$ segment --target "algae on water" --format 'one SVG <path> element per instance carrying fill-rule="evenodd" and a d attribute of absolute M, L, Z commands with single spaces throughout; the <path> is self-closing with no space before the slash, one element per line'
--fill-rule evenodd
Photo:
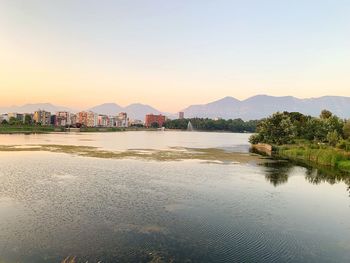
<path fill-rule="evenodd" d="M 161 161 L 201 160 L 202 160 L 212 163 L 228 163 L 232 164 L 237 163 L 247 163 L 251 162 L 258 163 L 262 162 L 264 158 L 254 154 L 248 153 L 229 152 L 222 149 L 214 148 L 193 148 L 171 147 L 173 148 L 159 150 L 155 149 L 130 149 L 122 151 L 114 151 L 104 150 L 96 147 L 88 146 L 62 145 L 48 144 L 42 144 L 38 145 L 0 145 L 0 151 L 5 152 L 17 152 L 21 151 L 24 152 L 33 151 L 37 152 L 41 151 L 72 154 L 80 156 L 100 158 L 121 159 L 139 159 Z"/>

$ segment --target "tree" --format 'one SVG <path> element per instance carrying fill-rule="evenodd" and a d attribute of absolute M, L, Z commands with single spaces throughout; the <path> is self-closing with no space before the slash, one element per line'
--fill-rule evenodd
<path fill-rule="evenodd" d="M 323 119 L 327 119 L 331 117 L 333 115 L 332 112 L 329 111 L 325 109 L 321 111 L 320 118 Z"/>
<path fill-rule="evenodd" d="M 151 128 L 159 128 L 159 126 L 158 122 L 155 122 L 151 123 Z"/>
<path fill-rule="evenodd" d="M 14 117 L 10 117 L 9 122 L 10 125 L 18 125 L 19 124 L 19 120 L 18 122 L 17 118 Z"/>
<path fill-rule="evenodd" d="M 26 114 L 25 116 L 24 123 L 25 125 L 29 125 L 32 124 L 32 119 L 30 115 Z"/>
<path fill-rule="evenodd" d="M 257 129 L 258 135 L 252 136 L 250 142 L 261 142 L 280 145 L 284 144 L 288 144 L 293 142 L 297 135 L 296 128 L 293 124 L 288 114 L 284 113 L 277 112 L 268 118 L 264 120 L 259 123 Z"/>
<path fill-rule="evenodd" d="M 4 125 L 8 125 L 8 121 L 4 119 L 5 120 L 2 120 L 1 124 Z"/>
<path fill-rule="evenodd" d="M 350 120 L 348 120 L 344 123 L 343 128 L 343 133 L 344 139 L 349 139 L 350 137 Z"/>
<path fill-rule="evenodd" d="M 328 144 L 334 147 L 338 143 L 339 139 L 339 136 L 337 131 L 335 130 L 331 132 L 328 132 L 327 137 Z"/>

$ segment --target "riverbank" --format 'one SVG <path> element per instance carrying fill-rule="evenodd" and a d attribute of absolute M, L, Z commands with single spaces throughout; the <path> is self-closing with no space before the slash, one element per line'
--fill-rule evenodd
<path fill-rule="evenodd" d="M 321 166 L 324 167 L 334 168 L 339 170 L 350 174 L 350 152 L 323 144 L 303 143 L 298 143 L 294 144 L 277 146 L 275 145 L 270 145 L 269 149 L 271 149 L 270 155 L 275 158 L 280 158 L 287 159 L 292 161 Z M 263 154 L 267 154 L 264 147 L 263 148 L 258 145 L 253 145 L 252 149 Z"/>
<path fill-rule="evenodd" d="M 312 144 L 308 145 L 304 144 L 295 144 L 291 145 L 286 145 L 275 147 L 275 155 L 284 158 L 295 161 L 300 161 L 308 163 L 312 163 L 323 166 L 328 167 L 335 168 L 347 173 L 350 173 L 350 152 L 345 151 L 337 148 L 325 145 L 320 145 Z"/>
<path fill-rule="evenodd" d="M 59 132 L 63 130 L 59 129 L 55 129 L 54 127 L 48 126 L 0 126 L 0 134 L 25 134 L 40 133 L 44 133 Z"/>

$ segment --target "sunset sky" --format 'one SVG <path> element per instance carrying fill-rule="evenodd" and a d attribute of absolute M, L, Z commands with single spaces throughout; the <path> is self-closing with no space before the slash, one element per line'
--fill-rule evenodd
<path fill-rule="evenodd" d="M 30 103 L 48 102 L 81 109 L 107 102 L 115 102 L 123 106 L 135 102 L 149 104 L 163 111 L 175 112 L 191 104 L 206 103 L 227 96 L 243 99 L 256 94 L 291 95 L 302 98 L 329 95 L 350 96 L 350 1 L 312 0 L 275 1 L 249 0 L 245 1 L 197 0 L 54 0 L 0 0 L 0 107 Z"/>

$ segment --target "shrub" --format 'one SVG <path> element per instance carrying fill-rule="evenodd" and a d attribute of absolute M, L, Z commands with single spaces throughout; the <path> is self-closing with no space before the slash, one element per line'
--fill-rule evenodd
<path fill-rule="evenodd" d="M 343 140 L 343 139 L 339 141 L 336 146 L 338 148 L 346 151 L 350 151 L 350 141 L 348 140 Z"/>
<path fill-rule="evenodd" d="M 336 146 L 336 144 L 337 144 L 339 140 L 339 136 L 337 131 L 335 130 L 331 132 L 329 132 L 328 131 L 327 136 L 326 138 L 328 142 L 328 144 L 332 146 Z"/>

